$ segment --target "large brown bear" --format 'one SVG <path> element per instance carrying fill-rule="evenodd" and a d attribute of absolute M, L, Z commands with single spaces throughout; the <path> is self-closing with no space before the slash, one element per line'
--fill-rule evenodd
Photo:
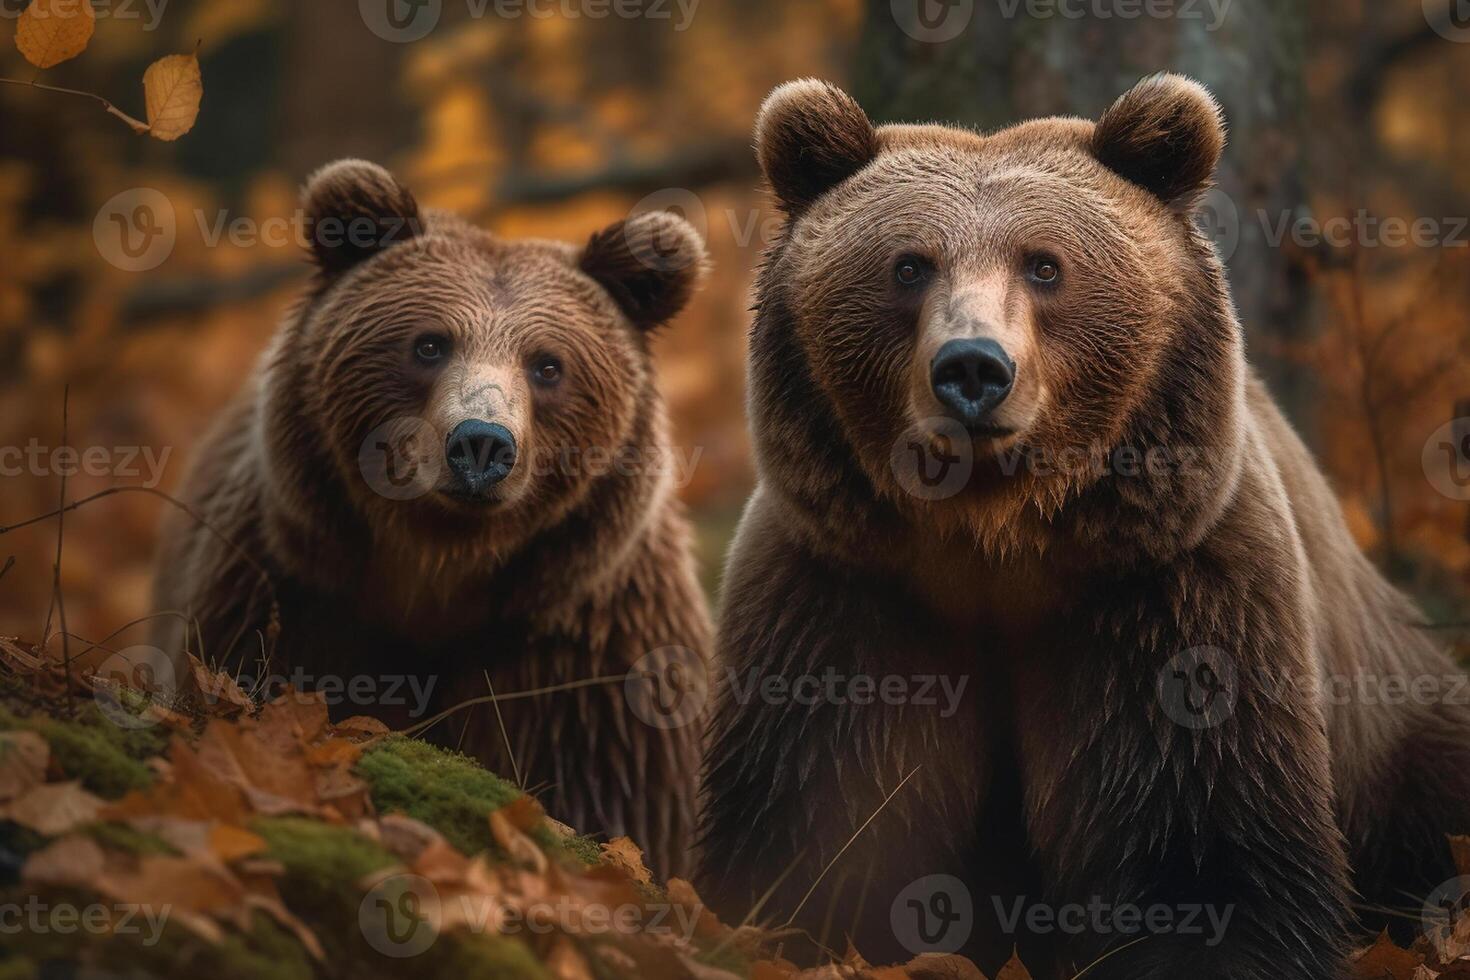
<path fill-rule="evenodd" d="M 692 565 L 688 527 L 674 492 L 676 470 L 649 347 L 651 333 L 682 309 L 705 269 L 704 244 L 693 228 L 672 213 L 644 213 L 596 233 L 584 247 L 544 241 L 504 241 L 443 212 L 421 212 L 411 193 L 376 165 L 349 159 L 319 170 L 304 190 L 305 223 L 319 275 L 257 366 L 252 378 L 205 439 L 181 495 L 204 521 L 171 520 L 159 555 L 156 602 L 197 618 L 199 651 L 257 678 L 266 675 L 325 691 L 341 714 L 378 713 L 397 728 L 471 698 L 588 681 L 595 683 L 501 705 L 511 754 L 490 704 L 452 714 L 430 733 L 540 793 L 551 813 L 583 832 L 632 835 L 664 874 L 682 871 L 692 826 L 699 759 L 698 726 L 648 722 L 621 679 L 650 653 L 655 666 L 706 656 L 711 628 Z M 158 641 L 172 654 L 186 642 L 172 627 Z"/>
<path fill-rule="evenodd" d="M 1353 904 L 1418 914 L 1424 895 L 1453 874 L 1444 833 L 1470 830 L 1470 719 L 1459 669 L 1424 638 L 1418 613 L 1361 555 L 1318 468 L 1249 367 L 1221 261 L 1192 219 L 1225 144 L 1219 107 L 1199 84 L 1170 74 L 1144 80 L 1097 120 L 1043 118 L 987 135 L 939 125 L 872 125 L 854 100 L 827 83 L 801 80 L 776 89 L 759 114 L 756 152 L 787 220 L 760 273 L 750 353 L 751 421 L 761 475 L 730 554 L 716 648 L 723 666 L 703 789 L 701 891 L 726 918 L 795 923 L 818 947 L 841 952 L 849 935 L 870 961 L 958 946 L 992 975 L 1016 943 L 1036 976 L 1146 978 L 1317 978 L 1336 975 L 1354 929 Z"/>

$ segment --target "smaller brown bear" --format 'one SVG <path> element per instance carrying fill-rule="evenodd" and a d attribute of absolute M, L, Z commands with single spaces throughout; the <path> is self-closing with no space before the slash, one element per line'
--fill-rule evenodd
<path fill-rule="evenodd" d="M 706 268 L 704 243 L 688 223 L 669 213 L 643 213 L 599 231 L 581 248 L 551 241 L 504 241 L 449 214 L 421 210 L 408 190 L 374 164 L 346 159 L 318 171 L 304 189 L 304 208 L 318 274 L 306 298 L 291 312 L 248 383 L 205 438 L 181 494 L 209 525 L 173 518 L 161 544 L 156 582 L 157 608 L 186 610 L 197 622 L 201 650 L 214 661 L 328 692 L 346 714 L 373 712 L 397 728 L 494 689 L 499 694 L 603 680 L 501 705 L 511 754 L 490 705 L 468 708 L 439 723 L 434 734 L 538 791 L 551 813 L 587 833 L 633 836 L 662 874 L 681 874 L 692 821 L 699 748 L 698 725 L 645 723 L 621 680 L 644 658 L 703 658 L 709 644 L 708 613 L 693 570 L 687 523 L 675 495 L 674 457 L 649 347 L 651 334 L 683 308 Z M 174 657 L 185 645 L 182 628 L 167 627 L 157 640 Z M 256 662 L 277 635 L 267 665 Z"/>

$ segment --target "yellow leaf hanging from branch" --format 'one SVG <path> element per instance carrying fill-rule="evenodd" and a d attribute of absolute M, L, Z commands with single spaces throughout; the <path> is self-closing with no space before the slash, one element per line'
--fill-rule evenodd
<path fill-rule="evenodd" d="M 171 141 L 188 132 L 193 126 L 198 116 L 202 95 L 202 82 L 199 63 L 195 54 L 181 55 L 167 55 L 154 62 L 145 72 L 143 80 L 145 95 L 147 122 L 146 131 L 157 139 Z"/>

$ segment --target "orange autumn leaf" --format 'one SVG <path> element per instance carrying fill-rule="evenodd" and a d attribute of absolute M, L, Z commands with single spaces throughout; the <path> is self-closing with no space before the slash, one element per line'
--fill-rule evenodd
<path fill-rule="evenodd" d="M 198 59 L 194 54 L 165 56 L 151 64 L 143 75 L 148 133 L 159 140 L 174 141 L 192 129 L 197 118 L 202 98 L 202 81 Z"/>
<path fill-rule="evenodd" d="M 37 68 L 45 69 L 77 56 L 86 48 L 95 30 L 95 15 L 89 0 L 33 0 L 17 20 L 16 45 L 25 59 Z"/>

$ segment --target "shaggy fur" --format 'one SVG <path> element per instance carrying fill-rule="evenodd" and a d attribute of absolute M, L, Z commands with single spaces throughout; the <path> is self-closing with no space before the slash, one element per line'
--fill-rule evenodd
<path fill-rule="evenodd" d="M 443 213 L 421 214 L 410 193 L 376 165 L 345 160 L 316 174 L 304 194 L 320 276 L 310 293 L 286 321 L 247 385 L 203 442 L 183 491 L 184 499 L 268 572 L 279 604 L 279 630 L 272 629 L 270 591 L 236 549 L 187 519 L 169 523 L 158 559 L 157 607 L 190 611 L 198 619 L 202 653 L 256 676 L 304 671 L 309 687 L 370 677 L 378 685 L 368 703 L 345 702 L 338 714 L 374 713 L 396 726 L 423 720 L 385 702 L 394 677 L 434 683 L 429 714 L 487 692 L 487 677 L 498 694 L 625 674 L 644 655 L 669 645 L 707 654 L 709 621 L 692 568 L 688 527 L 673 493 L 668 428 L 648 349 L 648 333 L 678 312 L 703 272 L 704 246 L 690 225 L 669 214 L 640 215 L 594 237 L 585 250 L 554 242 L 500 240 Z M 699 747 L 695 728 L 655 730 L 630 710 L 621 681 L 503 703 L 504 721 L 525 785 L 540 792 L 550 812 L 585 832 L 634 836 L 664 873 L 681 872 L 692 822 Z M 504 424 L 517 439 L 518 461 L 491 501 L 466 501 L 446 494 L 443 460 L 446 434 L 467 417 Z M 432 733 L 509 777 L 513 770 L 491 705 L 480 705 L 440 723 Z M 377 493 L 359 454 L 385 422 L 403 460 L 438 479 L 409 500 Z M 415 360 L 416 343 L 427 334 L 443 338 L 448 353 L 439 364 Z M 546 355 L 560 359 L 563 377 L 552 387 L 532 375 Z M 177 654 L 185 638 L 169 628 L 159 642 Z M 380 238 L 339 237 L 355 223 Z M 404 433 L 391 426 L 405 417 L 424 423 Z M 278 636 L 267 667 L 256 662 Z"/>
<path fill-rule="evenodd" d="M 853 100 L 825 82 L 791 82 L 770 95 L 757 126 L 760 161 L 789 220 L 760 273 L 750 355 L 750 408 L 760 476 L 730 555 L 716 650 L 731 680 L 719 689 L 704 782 L 700 892 L 735 921 L 772 888 L 762 920 L 794 920 L 817 942 L 840 951 L 849 935 L 871 961 L 907 959 L 889 923 L 896 895 L 916 878 L 946 872 L 967 883 L 977 924 L 966 949 L 991 976 L 1016 943 L 1037 977 L 1067 977 L 1124 942 L 1114 934 L 1002 931 L 996 913 L 1019 897 L 1051 903 L 1209 904 L 1232 915 L 1220 945 L 1182 934 L 1154 935 L 1090 968 L 1087 977 L 1305 980 L 1332 974 L 1353 930 L 1352 885 L 1369 905 L 1405 907 L 1453 874 L 1443 833 L 1470 829 L 1470 717 L 1462 704 L 1321 696 L 1342 678 L 1454 678 L 1459 670 L 1426 640 L 1416 612 L 1361 555 L 1317 466 L 1249 369 L 1222 265 L 1189 213 L 1211 178 L 1225 138 L 1217 106 L 1200 86 L 1173 75 L 1145 80 L 1097 122 L 1045 118 L 986 135 L 940 126 L 868 126 Z M 929 362 L 946 339 L 993 337 L 1017 363 L 1016 385 L 995 415 L 1009 435 L 936 436 Z M 831 667 L 845 676 L 938 675 L 969 681 L 952 717 L 938 703 L 808 703 L 740 694 L 747 677 L 820 675 Z M 1160 695 L 1176 653 L 1215 646 L 1235 670 L 1233 713 L 1207 728 L 1176 724 Z M 955 493 L 937 500 L 907 492 L 896 459 L 925 444 L 974 462 Z M 807 890 L 906 775 L 910 779 L 805 899 Z M 904 286 L 894 272 L 903 256 L 916 257 L 924 279 Z M 1054 283 L 1033 278 L 1045 260 L 1061 268 Z"/>

